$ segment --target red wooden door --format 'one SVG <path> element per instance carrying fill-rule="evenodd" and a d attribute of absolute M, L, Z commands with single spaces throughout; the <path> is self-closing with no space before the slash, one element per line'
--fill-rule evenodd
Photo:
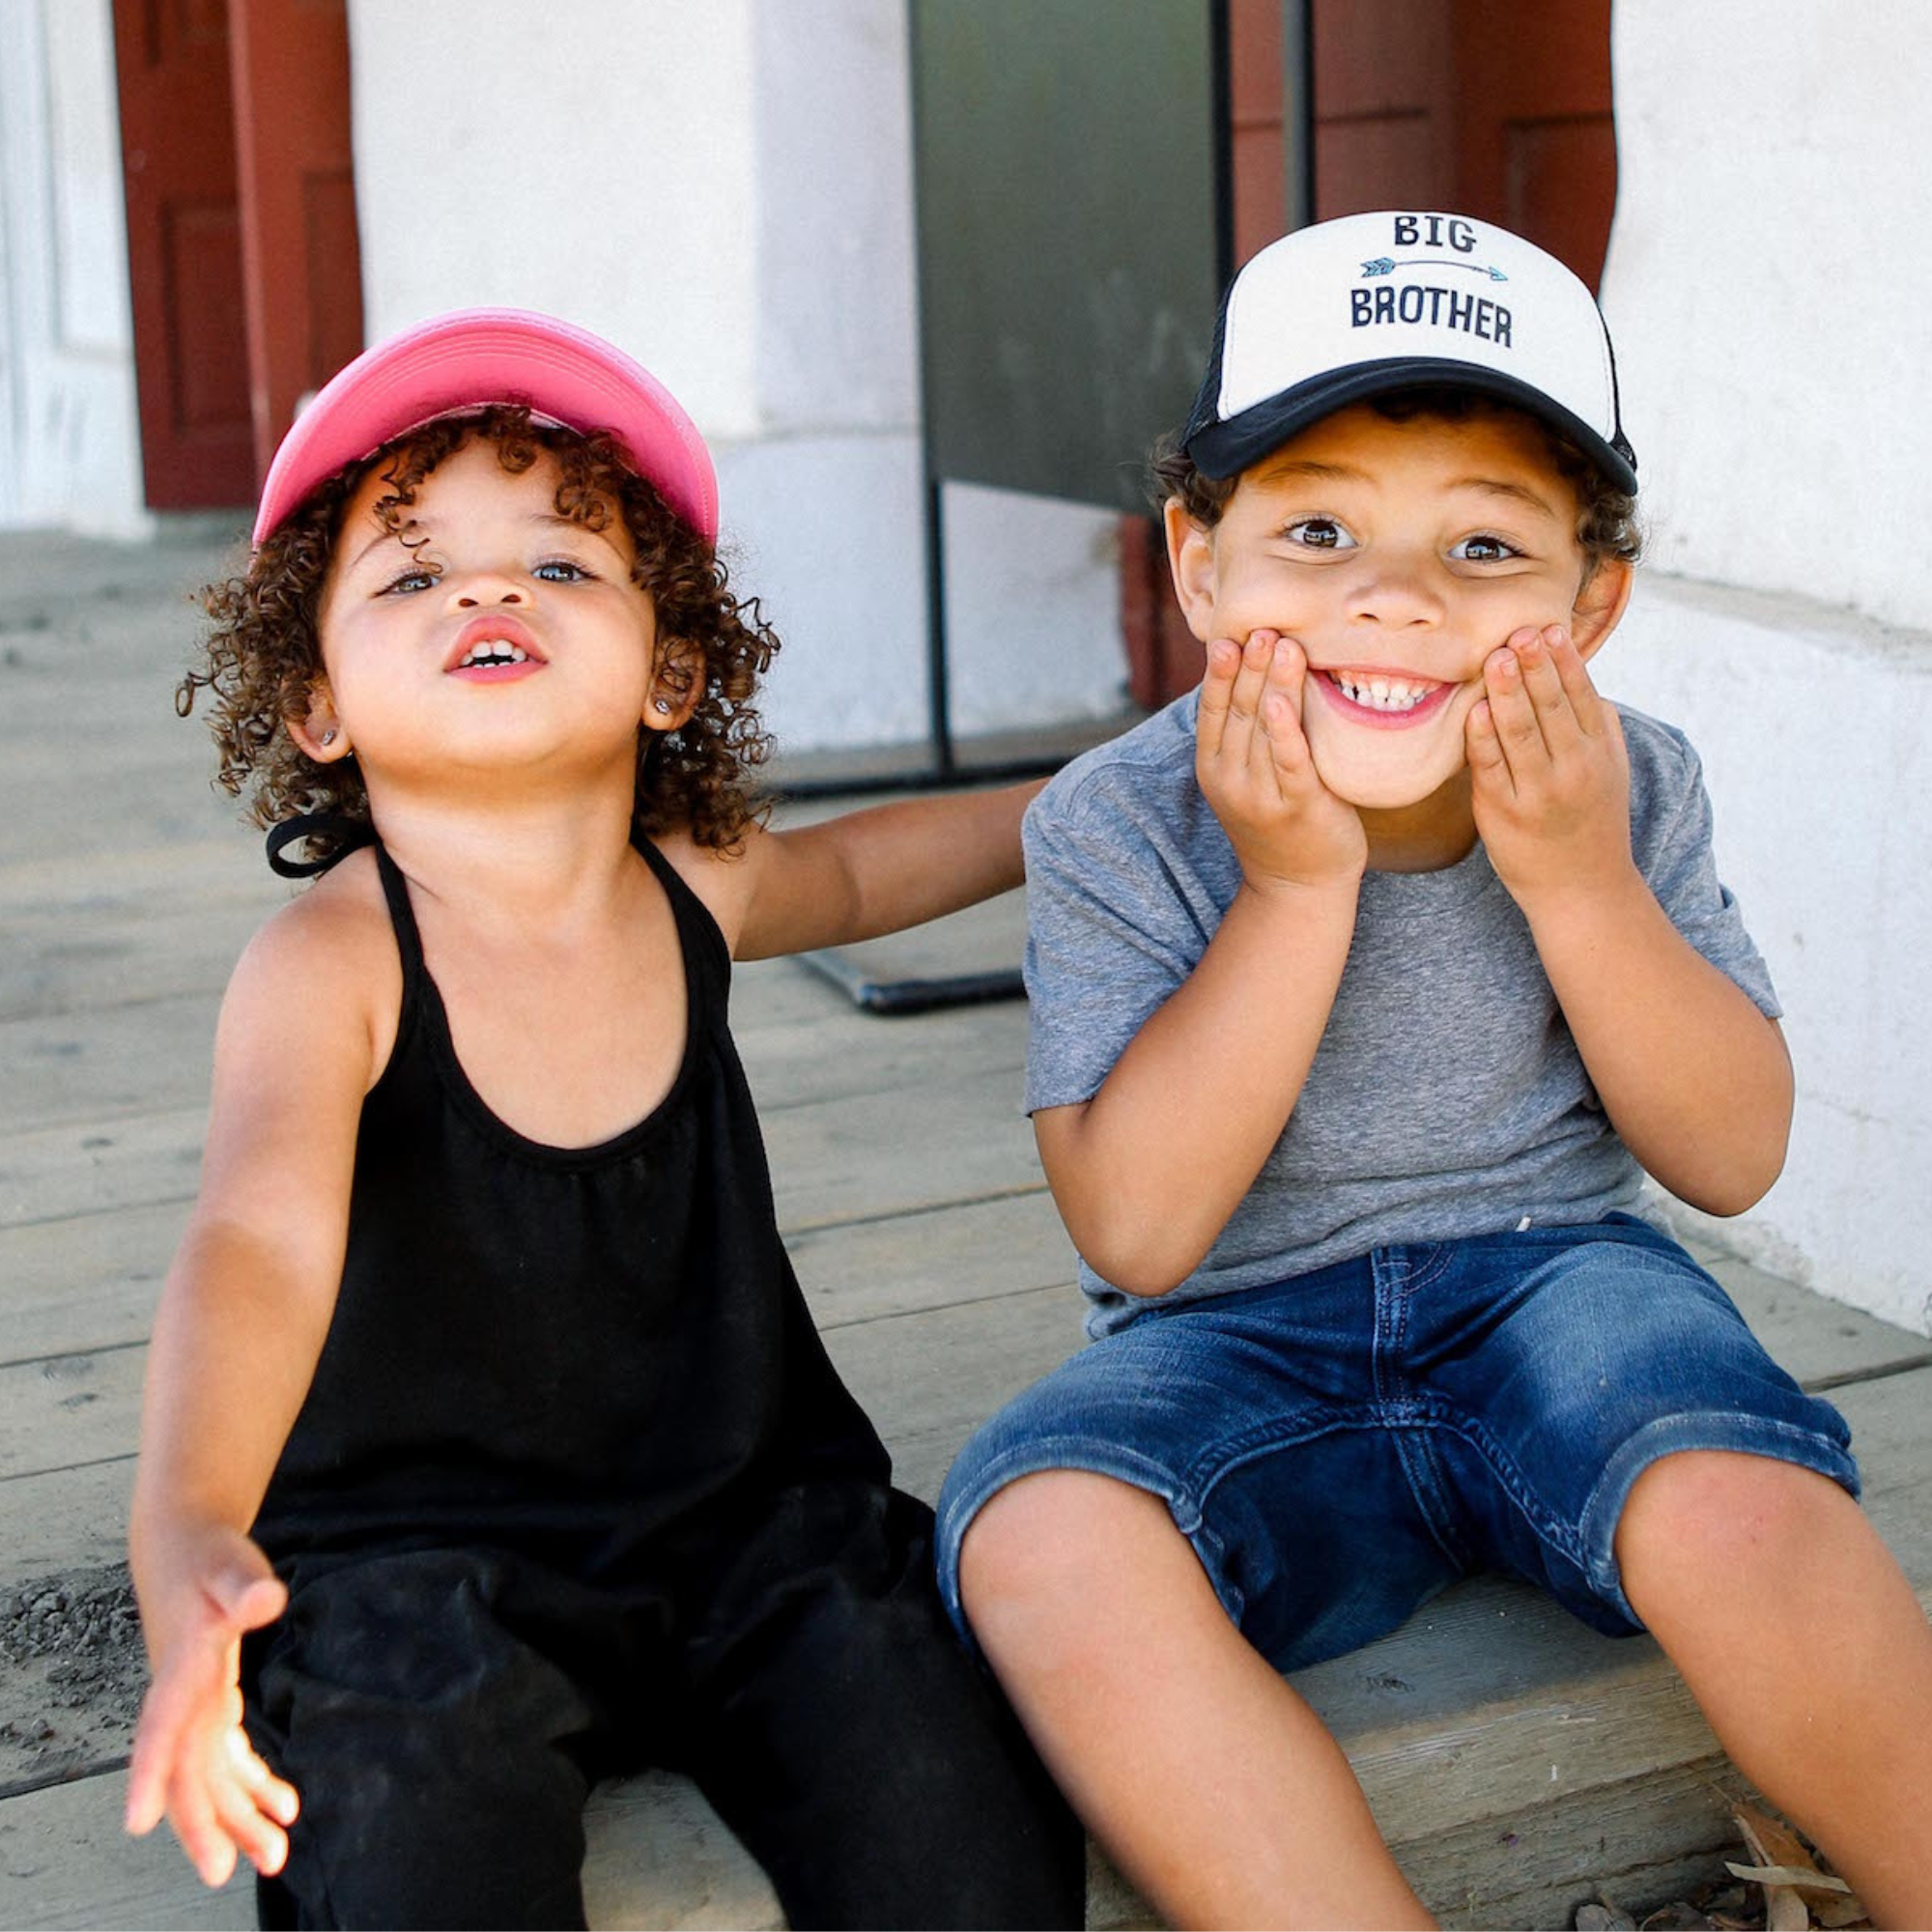
<path fill-rule="evenodd" d="M 1609 48 L 1611 0 L 1561 0 L 1561 4 L 1523 6 L 1520 0 L 1458 0 L 1454 13 L 1456 176 L 1460 211 L 1487 216 L 1533 241 L 1565 262 L 1594 290 L 1600 283 L 1616 196 L 1617 170 Z"/>
<path fill-rule="evenodd" d="M 303 394 L 317 387 L 362 348 L 363 324 L 351 135 L 349 43 L 344 0 L 229 0 L 236 106 L 242 244 L 247 298 L 248 376 L 256 472 L 263 474 Z"/>
<path fill-rule="evenodd" d="M 1522 234 L 1563 260 L 1594 289 L 1600 280 L 1615 198 L 1616 169 L 1609 56 L 1609 0 L 1313 0 L 1316 217 L 1392 207 L 1441 208 L 1488 218 Z"/>
<path fill-rule="evenodd" d="M 225 0 L 114 0 L 113 8 L 144 483 L 147 502 L 159 510 L 244 504 L 254 493 L 242 262 L 239 235 Z"/>

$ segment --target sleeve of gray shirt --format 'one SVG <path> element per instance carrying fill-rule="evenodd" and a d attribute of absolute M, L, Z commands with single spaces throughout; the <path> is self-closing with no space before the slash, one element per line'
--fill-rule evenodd
<path fill-rule="evenodd" d="M 1173 709 L 1061 773 L 1028 810 L 1023 829 L 1029 904 L 1025 974 L 1030 1006 L 1027 1111 L 1091 1099 L 1141 1027 L 1193 972 L 1234 894 L 1238 875 L 1232 851 L 1192 778 L 1192 715 L 1178 721 Z"/>
<path fill-rule="evenodd" d="M 1782 1011 L 1765 963 L 1747 929 L 1736 899 L 1719 878 L 1713 847 L 1713 813 L 1697 753 L 1681 731 L 1636 711 L 1618 706 L 1632 766 L 1633 850 L 1637 867 L 1673 923 L 1698 952 L 1733 980 L 1767 1016 L 1777 1019 Z"/>

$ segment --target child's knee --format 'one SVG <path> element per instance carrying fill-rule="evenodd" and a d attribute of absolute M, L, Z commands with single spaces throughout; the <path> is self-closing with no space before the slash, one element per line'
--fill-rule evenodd
<path fill-rule="evenodd" d="M 1002 1636 L 1024 1628 L 1029 1640 L 1037 1640 L 1061 1621 L 1087 1634 L 1107 1593 L 1109 1578 L 1132 1575 L 1133 1546 L 1150 1540 L 1186 1547 L 1164 1503 L 1153 1494 L 1112 1477 L 1076 1469 L 1050 1469 L 1024 1476 L 993 1494 L 963 1534 L 958 1572 L 962 1601 L 980 1644 L 996 1652 Z"/>
<path fill-rule="evenodd" d="M 1715 1588 L 1733 1592 L 1761 1577 L 1773 1580 L 1794 1561 L 1808 1565 L 1836 1535 L 1867 1533 L 1857 1502 L 1833 1479 L 1797 1463 L 1746 1452 L 1699 1450 L 1675 1453 L 1651 1463 L 1634 1484 L 1619 1520 L 1614 1547 L 1626 1593 L 1647 1622 L 1672 1600 Z"/>

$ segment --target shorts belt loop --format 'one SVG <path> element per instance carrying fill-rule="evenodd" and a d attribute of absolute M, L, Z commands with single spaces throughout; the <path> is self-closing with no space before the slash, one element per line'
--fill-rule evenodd
<path fill-rule="evenodd" d="M 1373 1248 L 1369 1256 L 1375 1292 L 1373 1359 L 1375 1391 L 1378 1402 L 1400 1397 L 1406 1380 L 1403 1369 L 1408 1322 L 1408 1292 L 1410 1273 L 1407 1251 L 1399 1245 Z"/>

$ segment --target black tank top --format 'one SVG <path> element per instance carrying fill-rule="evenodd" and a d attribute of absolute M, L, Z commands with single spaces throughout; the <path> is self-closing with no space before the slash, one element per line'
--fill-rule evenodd
<path fill-rule="evenodd" d="M 514 1548 L 589 1577 L 633 1567 L 642 1554 L 757 1513 L 778 1492 L 819 1479 L 889 1480 L 886 1452 L 826 1358 L 779 1237 L 764 1151 L 749 1089 L 727 1028 L 728 950 L 708 912 L 646 838 L 635 842 L 669 897 L 689 989 L 687 1046 L 670 1091 L 645 1120 L 601 1146 L 567 1151 L 526 1140 L 488 1110 L 459 1065 L 400 871 L 380 845 L 375 852 L 402 959 L 403 990 L 396 1044 L 360 1115 L 344 1279 L 314 1379 L 270 1484 L 254 1532 L 274 1560 L 452 1544 Z"/>

